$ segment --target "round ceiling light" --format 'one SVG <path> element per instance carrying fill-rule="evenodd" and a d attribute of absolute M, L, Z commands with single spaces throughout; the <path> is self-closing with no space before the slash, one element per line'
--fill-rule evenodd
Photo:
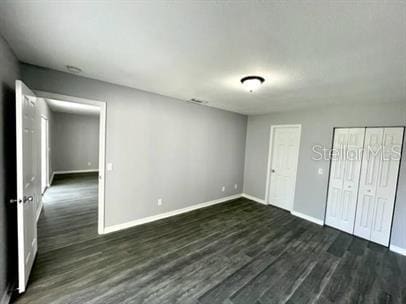
<path fill-rule="evenodd" d="M 68 71 L 74 73 L 79 73 L 83 71 L 79 68 L 71 65 L 67 65 L 66 67 Z"/>
<path fill-rule="evenodd" d="M 256 90 L 263 84 L 265 80 L 263 77 L 257 76 L 246 76 L 241 79 L 241 82 L 243 86 L 248 92 L 252 92 Z"/>

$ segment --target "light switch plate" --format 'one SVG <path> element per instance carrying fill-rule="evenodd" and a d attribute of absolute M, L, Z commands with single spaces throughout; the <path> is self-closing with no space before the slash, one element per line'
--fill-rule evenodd
<path fill-rule="evenodd" d="M 324 173 L 324 169 L 322 168 L 318 168 L 318 173 L 319 175 L 323 175 Z"/>
<path fill-rule="evenodd" d="M 113 169 L 113 164 L 111 163 L 107 163 L 107 171 L 112 171 Z"/>

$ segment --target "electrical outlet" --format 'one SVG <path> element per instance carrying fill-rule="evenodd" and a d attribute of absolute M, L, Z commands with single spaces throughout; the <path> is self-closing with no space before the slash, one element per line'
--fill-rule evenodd
<path fill-rule="evenodd" d="M 91 166 L 91 162 L 88 162 L 88 166 Z"/>
<path fill-rule="evenodd" d="M 222 192 L 225 192 L 226 187 L 224 186 L 222 186 Z"/>
<path fill-rule="evenodd" d="M 159 198 L 157 201 L 158 206 L 161 206 L 163 201 L 162 198 Z"/>
<path fill-rule="evenodd" d="M 236 183 L 234 186 L 234 189 L 237 189 L 238 187 L 238 185 Z"/>

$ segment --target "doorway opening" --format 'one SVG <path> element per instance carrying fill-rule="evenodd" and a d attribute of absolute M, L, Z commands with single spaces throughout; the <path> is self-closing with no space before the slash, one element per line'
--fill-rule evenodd
<path fill-rule="evenodd" d="M 48 127 L 50 135 L 50 146 L 54 145 L 53 141 L 56 141 L 55 146 L 58 150 L 51 153 L 49 161 L 50 167 L 49 172 L 49 182 L 50 186 L 59 179 L 71 175 L 92 176 L 97 179 L 97 230 L 98 234 L 104 234 L 104 214 L 105 158 L 106 118 L 106 103 L 102 101 L 81 98 L 53 93 L 42 91 L 35 91 L 36 95 L 45 99 L 52 112 L 58 113 L 55 118 L 60 118 L 51 122 L 52 126 Z M 68 138 L 64 137 L 64 129 L 68 134 L 82 133 L 80 138 L 70 137 Z M 69 150 L 71 146 L 81 147 L 75 152 L 80 154 L 72 155 Z M 76 125 L 69 122 L 69 114 L 74 120 L 76 117 Z M 76 163 L 79 158 L 81 162 L 81 166 Z M 59 129 L 53 132 L 49 128 Z M 94 123 L 97 119 L 97 125 Z M 96 147 L 96 153 L 94 147 Z"/>
<path fill-rule="evenodd" d="M 81 104 L 59 99 L 43 98 L 49 109 L 50 123 L 47 124 L 51 135 L 51 148 L 50 152 L 52 181 L 46 192 L 42 196 L 43 213 L 38 219 L 38 246 L 43 252 L 47 252 L 93 239 L 98 235 L 98 199 L 99 177 L 99 158 L 100 108 L 93 105 Z M 42 179 L 44 183 L 47 175 L 45 161 L 42 166 Z M 46 130 L 46 122 L 42 119 L 43 129 Z M 40 145 L 46 145 L 43 139 Z M 42 156 L 46 158 L 46 152 Z"/>

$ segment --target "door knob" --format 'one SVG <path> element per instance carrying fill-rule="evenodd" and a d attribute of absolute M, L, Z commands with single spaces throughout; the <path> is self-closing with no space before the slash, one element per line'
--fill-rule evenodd
<path fill-rule="evenodd" d="M 10 199 L 10 201 L 8 201 L 12 204 L 18 203 L 22 201 L 21 200 L 15 199 Z"/>
<path fill-rule="evenodd" d="M 275 173 L 275 170 L 273 169 L 270 171 L 273 173 Z"/>
<path fill-rule="evenodd" d="M 24 196 L 23 202 L 24 204 L 28 202 L 32 202 L 33 200 L 33 196 Z"/>

